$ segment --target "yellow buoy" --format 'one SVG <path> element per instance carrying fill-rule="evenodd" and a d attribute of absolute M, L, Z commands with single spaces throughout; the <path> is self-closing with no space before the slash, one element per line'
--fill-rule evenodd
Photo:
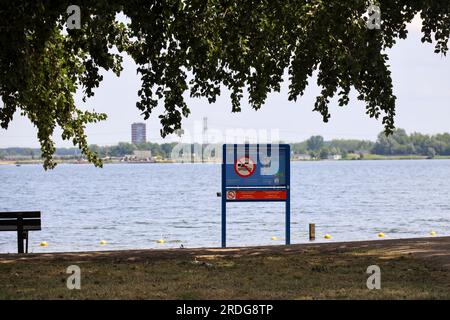
<path fill-rule="evenodd" d="M 327 234 L 323 237 L 326 239 L 331 239 L 331 235 Z"/>
<path fill-rule="evenodd" d="M 101 240 L 100 243 L 100 245 L 106 245 L 107 243 L 107 241 L 105 240 Z"/>
<path fill-rule="evenodd" d="M 438 234 L 434 231 L 431 231 L 430 234 L 431 236 L 435 236 Z"/>
<path fill-rule="evenodd" d="M 385 236 L 384 233 L 380 232 L 378 235 L 378 237 L 383 238 Z"/>
<path fill-rule="evenodd" d="M 165 242 L 165 240 L 161 239 L 156 241 L 158 242 L 156 243 L 160 244 L 164 244 Z"/>
<path fill-rule="evenodd" d="M 277 241 L 280 239 L 278 237 L 274 236 L 270 238 L 272 239 L 270 240 Z"/>
<path fill-rule="evenodd" d="M 42 241 L 40 244 L 41 247 L 45 247 L 49 245 L 48 244 L 46 241 Z"/>

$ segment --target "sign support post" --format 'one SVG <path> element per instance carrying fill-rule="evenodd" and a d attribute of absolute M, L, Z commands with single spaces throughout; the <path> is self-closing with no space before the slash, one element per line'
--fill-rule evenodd
<path fill-rule="evenodd" d="M 226 183 L 224 178 L 222 178 L 222 182 L 221 203 L 222 208 L 221 213 L 221 244 L 222 248 L 226 248 L 226 195 L 227 197 L 226 190 Z M 225 144 L 223 150 L 223 151 L 222 176 L 223 177 L 225 177 L 226 171 L 226 159 Z"/>
<path fill-rule="evenodd" d="M 287 156 L 288 158 L 286 168 L 286 194 L 287 192 L 285 206 L 286 213 L 285 229 L 286 227 L 285 235 L 286 238 L 285 241 L 286 246 L 291 244 L 290 233 L 290 225 L 291 221 L 290 208 L 290 147 L 288 147 L 287 151 L 288 155 Z"/>
<path fill-rule="evenodd" d="M 290 245 L 291 244 L 290 237 L 290 219 L 291 221 L 290 212 L 290 191 L 288 187 L 287 192 L 287 197 L 285 207 L 285 221 L 285 243 L 286 245 Z"/>

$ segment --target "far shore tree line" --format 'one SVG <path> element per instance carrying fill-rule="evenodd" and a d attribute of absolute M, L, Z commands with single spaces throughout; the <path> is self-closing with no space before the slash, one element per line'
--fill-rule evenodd
<path fill-rule="evenodd" d="M 332 156 L 338 155 L 345 159 L 352 155 L 357 155 L 362 158 L 365 154 L 381 155 L 384 156 L 405 156 L 409 155 L 424 156 L 431 158 L 438 156 L 450 156 L 450 133 L 445 133 L 433 135 L 429 135 L 418 133 L 407 134 L 404 129 L 396 129 L 392 135 L 386 136 L 384 132 L 380 133 L 376 141 L 352 139 L 335 139 L 327 141 L 320 135 L 312 136 L 308 139 L 302 142 L 296 143 L 291 143 L 291 149 L 294 156 L 305 156 L 314 159 L 326 159 Z M 149 142 L 137 145 L 125 142 L 121 142 L 113 146 L 105 146 L 91 145 L 90 147 L 100 158 L 117 157 L 124 157 L 132 154 L 136 150 L 150 150 L 153 157 L 157 157 L 163 159 L 170 159 L 172 150 L 178 143 L 165 143 L 161 144 Z M 34 159 L 40 159 L 41 156 L 40 149 L 26 148 L 5 148 L 0 150 L 0 159 L 5 159 L 13 157 L 24 157 Z M 57 148 L 55 155 L 56 157 L 68 159 L 79 159 L 84 158 L 81 152 L 78 148 Z"/>
<path fill-rule="evenodd" d="M 386 136 L 384 132 L 380 133 L 376 141 L 351 139 L 334 139 L 326 142 L 322 136 L 313 136 L 304 142 L 291 144 L 294 154 L 304 154 L 309 155 L 313 158 L 320 158 L 324 159 L 334 155 L 340 155 L 344 158 L 347 158 L 349 154 L 357 154 L 362 157 L 365 154 L 370 154 L 386 156 L 405 156 L 409 155 L 424 156 L 431 158 L 438 156 L 450 156 L 450 133 L 445 133 L 433 135 L 427 135 L 419 133 L 413 133 L 408 135 L 404 129 L 396 129 L 391 136 Z"/>

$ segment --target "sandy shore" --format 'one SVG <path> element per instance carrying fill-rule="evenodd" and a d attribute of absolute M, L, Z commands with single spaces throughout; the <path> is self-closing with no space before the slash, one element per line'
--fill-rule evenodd
<path fill-rule="evenodd" d="M 224 258 L 228 257 L 237 258 L 241 256 L 259 256 L 279 254 L 288 255 L 300 254 L 313 250 L 323 254 L 332 253 L 342 253 L 363 250 L 370 252 L 377 252 L 381 257 L 388 258 L 404 255 L 409 255 L 414 258 L 432 261 L 450 269 L 450 237 L 429 237 L 427 238 L 397 239 L 367 241 L 297 244 L 286 246 L 269 246 L 225 248 L 164 249 L 132 250 L 102 251 L 55 253 L 39 253 L 23 255 L 9 254 L 0 254 L 0 263 L 8 263 L 20 261 L 34 262 L 70 261 L 74 260 L 86 262 L 113 259 L 119 259 L 136 261 L 150 259 L 154 260 L 167 259 L 200 258 L 209 259 L 220 257 Z"/>

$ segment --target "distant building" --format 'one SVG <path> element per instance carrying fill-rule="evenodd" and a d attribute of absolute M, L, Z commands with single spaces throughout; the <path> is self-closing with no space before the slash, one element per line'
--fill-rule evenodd
<path fill-rule="evenodd" d="M 133 157 L 137 160 L 141 160 L 150 161 L 152 158 L 152 154 L 150 150 L 136 150 L 134 151 L 133 152 Z"/>
<path fill-rule="evenodd" d="M 311 160 L 311 155 L 307 154 L 299 154 L 292 157 L 294 158 L 292 159 L 297 160 Z"/>
<path fill-rule="evenodd" d="M 125 155 L 121 160 L 121 161 L 126 162 L 154 162 L 151 151 L 149 150 L 136 150 L 130 155 Z"/>
<path fill-rule="evenodd" d="M 132 144 L 136 145 L 141 144 L 146 142 L 146 124 L 144 123 L 133 123 L 131 127 L 132 137 Z"/>
<path fill-rule="evenodd" d="M 328 156 L 328 160 L 342 160 L 342 156 L 339 154 L 334 154 L 336 155 L 332 155 Z"/>

